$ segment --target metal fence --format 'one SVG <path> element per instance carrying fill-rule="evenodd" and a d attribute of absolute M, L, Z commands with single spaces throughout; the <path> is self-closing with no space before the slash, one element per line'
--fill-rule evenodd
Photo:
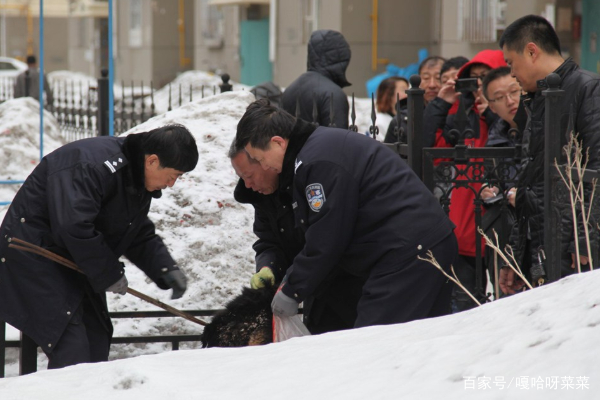
<path fill-rule="evenodd" d="M 85 82 L 73 80 L 57 80 L 51 87 L 53 95 L 51 103 L 46 103 L 45 108 L 54 115 L 58 122 L 62 133 L 67 141 L 72 141 L 84 138 L 104 135 L 108 135 L 108 71 L 103 69 L 102 74 L 95 82 Z M 119 93 L 114 99 L 114 121 L 113 130 L 116 135 L 120 134 L 146 121 L 156 115 L 156 106 L 154 96 L 156 91 L 151 80 L 149 88 L 142 80 L 137 86 L 133 81 L 127 85 L 122 80 Z M 169 111 L 194 100 L 194 93 L 200 92 L 201 98 L 221 92 L 232 91 L 232 86 L 229 82 L 229 75 L 223 74 L 221 85 L 202 85 L 198 88 L 193 85 L 168 85 L 168 103 L 167 107 Z M 0 83 L 0 103 L 14 98 L 14 88 L 15 78 L 1 78 Z M 25 85 L 26 91 L 35 86 L 31 82 Z"/>
<path fill-rule="evenodd" d="M 458 130 L 459 143 L 451 148 L 424 148 L 422 135 L 423 119 L 423 90 L 419 89 L 420 77 L 414 76 L 410 78 L 412 89 L 408 89 L 408 144 L 397 143 L 390 146 L 406 159 L 409 165 L 432 191 L 439 184 L 449 183 L 452 188 L 469 186 L 475 183 L 489 183 L 498 185 L 515 184 L 516 176 L 508 172 L 519 167 L 519 161 L 523 156 L 521 146 L 498 149 L 488 148 L 470 148 L 464 145 L 464 138 L 470 135 L 468 127 Z M 550 139 L 545 140 L 544 187 L 544 236 L 545 260 L 540 261 L 545 270 L 546 282 L 554 282 L 561 278 L 561 217 L 571 212 L 568 197 L 568 190 L 562 181 L 554 164 L 555 160 L 564 167 L 563 140 L 557 139 L 567 137 L 567 132 L 561 132 L 560 116 L 562 108 L 561 99 L 565 92 L 560 89 L 560 77 L 554 73 L 547 77 L 548 88 L 542 92 L 545 97 L 545 137 Z M 582 179 L 588 184 L 595 183 L 600 175 L 600 171 L 586 170 Z M 483 294 L 481 268 L 477 268 L 477 295 L 484 300 L 488 297 Z M 476 196 L 475 202 L 476 222 L 477 226 L 481 226 L 481 200 Z M 480 234 L 476 231 L 477 257 L 478 267 L 481 260 Z M 442 204 L 446 206 L 451 203 L 451 197 L 447 194 L 441 197 Z M 596 195 L 592 209 L 596 217 L 600 206 Z M 461 174 L 462 179 L 456 178 L 459 170 L 469 170 L 470 174 Z M 598 261 L 598 248 L 592 248 L 592 257 Z M 443 159 L 448 160 L 434 167 L 434 159 Z M 509 239 L 506 231 L 501 238 L 503 244 Z M 494 167 L 490 167 L 490 161 L 494 161 Z M 466 114 L 460 118 L 466 119 Z M 503 200 L 504 207 L 507 200 Z"/>
<path fill-rule="evenodd" d="M 29 374 L 37 371 L 38 346 L 33 340 L 21 333 L 19 340 L 6 340 L 6 324 L 0 321 L 0 378 L 5 378 L 6 348 L 19 348 L 19 375 Z M 193 335 L 170 335 L 150 336 L 128 337 L 113 337 L 110 344 L 158 343 L 171 343 L 172 351 L 179 350 L 180 343 L 185 342 L 200 342 L 200 334 Z M 152 318 L 175 317 L 175 315 L 162 311 L 140 311 L 136 312 L 116 312 L 110 313 L 110 318 Z M 194 310 L 185 312 L 191 315 L 198 316 L 212 316 L 222 310 Z"/>

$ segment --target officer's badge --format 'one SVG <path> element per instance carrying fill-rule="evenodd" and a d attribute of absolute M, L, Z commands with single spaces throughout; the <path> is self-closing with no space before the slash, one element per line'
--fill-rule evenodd
<path fill-rule="evenodd" d="M 315 212 L 319 212 L 323 205 L 326 199 L 324 193 L 323 186 L 319 183 L 315 183 L 307 186 L 305 190 L 306 195 L 308 203 L 311 209 Z"/>

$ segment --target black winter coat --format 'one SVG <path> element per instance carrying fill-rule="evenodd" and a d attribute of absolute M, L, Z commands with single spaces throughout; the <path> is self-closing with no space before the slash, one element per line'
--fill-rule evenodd
<path fill-rule="evenodd" d="M 124 255 L 147 274 L 161 288 L 168 289 L 161 277 L 165 272 L 178 268 L 147 216 L 152 197 L 161 197 L 161 191 L 150 193 L 144 189 L 143 162 L 144 156 L 135 134 L 124 138 L 102 137 L 81 140 L 65 145 L 44 158 L 27 179 L 15 197 L 0 227 L 0 318 L 28 335 L 48 353 L 52 351 L 86 292 L 103 318 L 108 331 L 112 333 L 112 326 L 106 312 L 105 289 L 120 279 L 124 271 L 118 257 Z M 75 262 L 85 275 L 75 272 L 42 257 L 8 247 L 13 237 L 27 241 L 61 255 Z"/>
<path fill-rule="evenodd" d="M 385 134 L 384 143 L 407 143 L 407 130 L 408 113 L 407 106 L 407 98 L 400 100 L 400 108 L 397 117 L 395 115 L 390 123 Z M 400 127 L 397 131 L 396 129 L 398 126 L 398 120 Z"/>
<path fill-rule="evenodd" d="M 258 238 L 253 247 L 256 253 L 256 268 L 257 272 L 264 266 L 271 267 L 277 282 L 281 282 L 294 259 L 302 249 L 304 245 L 304 232 L 299 228 L 295 227 L 295 221 L 292 203 L 291 190 L 277 191 L 270 195 L 263 195 L 255 192 L 245 186 L 244 181 L 240 179 L 234 191 L 234 197 L 239 203 L 252 204 L 255 210 L 254 232 Z M 305 299 L 303 306 L 304 321 L 312 334 L 352 328 L 356 317 L 356 306 L 360 297 L 364 279 L 345 273 L 341 270 L 330 273 L 313 295 Z"/>
<path fill-rule="evenodd" d="M 267 266 L 271 268 L 277 281 L 281 282 L 288 268 L 292 263 L 294 258 L 300 251 L 304 244 L 303 232 L 294 226 L 294 217 L 291 202 L 291 197 L 287 199 L 280 197 L 278 192 L 268 195 L 259 194 L 245 187 L 244 181 L 240 179 L 234 191 L 234 197 L 236 201 L 246 204 L 251 204 L 255 210 L 255 217 L 253 229 L 258 239 L 252 246 L 256 253 L 256 267 L 257 273 L 262 267 Z"/>
<path fill-rule="evenodd" d="M 342 88 L 350 85 L 345 76 L 351 57 L 350 47 L 344 38 L 339 32 L 327 30 L 314 31 L 308 44 L 307 71 L 294 81 L 284 92 L 282 98 L 283 110 L 308 122 L 316 122 L 322 126 L 329 126 L 332 121 L 339 128 L 348 128 L 348 120 L 349 110 L 348 99 Z M 317 117 L 313 118 L 313 103 L 316 103 Z M 299 115 L 296 115 L 297 101 L 299 108 Z M 333 111 L 330 105 L 333 98 Z"/>
<path fill-rule="evenodd" d="M 518 181 L 516 201 L 517 219 L 510 242 L 513 247 L 518 262 L 523 265 L 524 257 L 529 256 L 534 264 L 537 260 L 537 251 L 543 245 L 544 229 L 544 160 L 545 98 L 541 92 L 548 87 L 544 79 L 538 82 L 538 92 L 530 93 L 522 100 L 528 109 L 529 118 L 523 136 L 523 153 L 522 171 Z M 582 143 L 584 151 L 589 148 L 589 160 L 587 168 L 596 170 L 600 168 L 600 77 L 588 71 L 583 70 L 571 59 L 567 59 L 555 72 L 562 78 L 561 87 L 565 92 L 561 100 L 562 107 L 560 128 L 561 136 L 555 139 L 561 141 L 561 145 L 567 144 L 569 112 L 572 106 L 574 114 L 574 131 Z M 575 253 L 575 247 L 572 221 L 568 218 L 563 218 L 562 227 L 562 241 L 563 275 L 572 273 L 570 253 Z M 526 240 L 530 238 L 530 252 L 526 254 Z M 583 239 L 580 243 L 580 249 L 586 249 Z M 591 239 L 595 241 L 595 234 Z"/>
<path fill-rule="evenodd" d="M 296 223 L 305 233 L 306 244 L 294 261 L 287 283 L 282 290 L 288 296 L 300 302 L 312 293 L 331 271 L 340 269 L 358 277 L 368 277 L 371 271 L 394 270 L 452 234 L 453 226 L 435 198 L 403 160 L 381 143 L 351 131 L 322 127 L 315 128 L 302 120 L 298 120 L 291 135 L 284 159 L 280 182 L 293 182 L 291 189 L 293 195 Z"/>

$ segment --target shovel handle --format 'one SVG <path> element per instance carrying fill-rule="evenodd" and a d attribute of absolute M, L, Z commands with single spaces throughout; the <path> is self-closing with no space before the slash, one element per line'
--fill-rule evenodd
<path fill-rule="evenodd" d="M 11 244 L 8 247 L 27 252 L 33 253 L 49 259 L 68 268 L 72 269 L 82 274 L 84 274 L 82 270 L 73 262 L 45 249 L 20 239 L 14 237 L 10 239 Z M 190 314 L 177 309 L 132 288 L 128 287 L 127 293 L 176 315 L 203 326 L 209 325 L 207 323 L 197 318 Z"/>

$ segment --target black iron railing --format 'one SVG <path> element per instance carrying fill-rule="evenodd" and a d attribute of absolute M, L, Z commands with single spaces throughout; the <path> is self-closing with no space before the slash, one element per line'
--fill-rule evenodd
<path fill-rule="evenodd" d="M 37 371 L 37 365 L 38 347 L 36 343 L 27 336 L 22 334 L 19 340 L 6 340 L 6 324 L 0 321 L 0 360 L 2 361 L 0 365 L 0 378 L 5 376 L 6 348 L 19 348 L 19 375 L 29 374 Z M 188 334 L 186 335 L 170 335 L 150 336 L 128 337 L 112 337 L 111 344 L 155 343 L 171 343 L 172 350 L 178 350 L 181 342 L 199 342 L 201 334 Z M 177 317 L 165 311 L 138 311 L 136 312 L 111 312 L 109 317 L 117 319 L 138 318 L 152 318 Z M 203 316 L 212 316 L 222 310 L 192 310 L 184 312 L 198 317 Z"/>
<path fill-rule="evenodd" d="M 45 108 L 55 116 L 58 122 L 62 133 L 68 141 L 89 137 L 104 135 L 108 135 L 108 70 L 103 70 L 100 78 L 95 82 L 89 82 L 61 80 L 54 83 L 51 89 L 53 94 L 51 102 L 45 104 Z M 138 87 L 133 81 L 128 85 L 121 81 L 120 95 L 116 96 L 114 100 L 114 133 L 118 135 L 146 121 L 156 115 L 156 105 L 154 100 L 155 90 L 151 81 L 149 87 L 145 86 L 143 80 Z M 222 84 L 213 86 L 201 85 L 200 89 L 190 84 L 187 88 L 181 84 L 174 87 L 168 86 L 169 95 L 167 109 L 171 110 L 194 100 L 194 93 L 200 92 L 201 98 L 221 92 L 232 91 L 232 86 L 229 82 L 229 75 L 222 75 Z M 15 78 L 0 78 L 0 103 L 14 98 L 14 88 Z M 26 96 L 32 87 L 30 79 L 26 79 Z"/>

